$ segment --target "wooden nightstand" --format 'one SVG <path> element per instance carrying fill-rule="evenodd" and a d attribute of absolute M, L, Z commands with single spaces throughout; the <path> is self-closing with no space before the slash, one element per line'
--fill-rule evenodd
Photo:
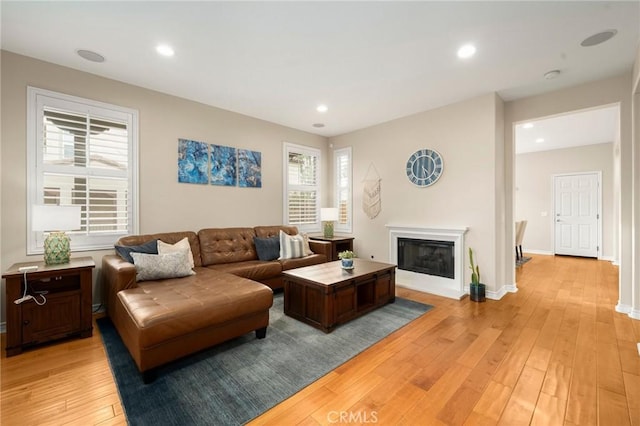
<path fill-rule="evenodd" d="M 5 293 L 6 307 L 6 353 L 8 357 L 19 354 L 28 347 L 46 342 L 71 336 L 88 337 L 92 335 L 92 270 L 96 265 L 91 257 L 71 258 L 69 263 L 57 265 L 47 265 L 43 262 L 30 262 L 13 264 L 1 277 L 6 279 Z M 24 296 L 24 273 L 19 271 L 19 267 L 37 265 L 38 270 L 26 273 L 27 293 L 35 298 L 17 304 L 13 302 Z M 39 305 L 43 300 L 38 292 L 45 292 L 46 303 Z"/>
<path fill-rule="evenodd" d="M 309 239 L 313 240 L 326 241 L 331 243 L 332 247 L 332 257 L 331 261 L 339 260 L 338 257 L 338 253 L 342 251 L 349 250 L 353 251 L 353 243 L 354 237 L 335 236 L 333 237 L 325 237 L 321 235 L 315 236 L 310 235 Z"/>

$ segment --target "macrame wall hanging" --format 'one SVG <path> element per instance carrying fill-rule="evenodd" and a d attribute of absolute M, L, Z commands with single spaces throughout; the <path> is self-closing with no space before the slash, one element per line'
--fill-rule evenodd
<path fill-rule="evenodd" d="M 363 192 L 362 206 L 363 210 L 370 219 L 374 218 L 381 212 L 381 178 L 374 164 L 370 163 L 363 181 L 364 185 Z"/>

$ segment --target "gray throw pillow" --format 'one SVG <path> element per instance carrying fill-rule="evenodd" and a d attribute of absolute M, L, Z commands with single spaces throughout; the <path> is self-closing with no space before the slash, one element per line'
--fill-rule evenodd
<path fill-rule="evenodd" d="M 195 274 L 190 265 L 187 251 L 177 251 L 169 253 L 153 255 L 149 254 L 132 252 L 131 254 L 136 268 L 137 276 L 137 281 L 153 280 L 184 277 Z"/>
<path fill-rule="evenodd" d="M 278 259 L 280 251 L 280 242 L 278 236 L 264 238 L 254 237 L 254 242 L 259 260 L 268 261 L 274 260 Z"/>

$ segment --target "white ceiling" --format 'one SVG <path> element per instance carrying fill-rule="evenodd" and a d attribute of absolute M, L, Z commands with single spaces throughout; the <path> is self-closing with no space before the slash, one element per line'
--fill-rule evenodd
<path fill-rule="evenodd" d="M 575 147 L 585 145 L 608 143 L 614 143 L 619 135 L 619 109 L 617 105 L 571 113 L 554 117 L 517 124 L 515 130 L 516 154 Z M 529 124 L 528 128 L 524 124 Z"/>
<path fill-rule="evenodd" d="M 639 1 L 613 2 L 551 1 L 529 2 L 228 2 L 114 2 L 23 2 L 1 1 L 1 46 L 6 50 L 226 109 L 325 136 L 333 136 L 495 91 L 506 101 L 620 74 L 631 69 L 637 51 L 640 29 Z M 584 38 L 607 29 L 617 29 L 617 35 L 604 44 L 586 48 L 579 45 Z M 88 49 L 102 54 L 107 60 L 101 64 L 89 62 L 76 55 L 76 49 Z M 476 56 L 462 61 L 455 56 L 459 46 L 472 41 L 477 47 Z M 158 43 L 169 43 L 177 51 L 173 58 L 160 57 L 154 50 Z M 562 72 L 557 79 L 545 80 L 543 74 L 556 68 Z M 330 108 L 324 115 L 314 110 L 320 102 Z M 312 127 L 313 123 L 325 123 L 323 128 Z"/>

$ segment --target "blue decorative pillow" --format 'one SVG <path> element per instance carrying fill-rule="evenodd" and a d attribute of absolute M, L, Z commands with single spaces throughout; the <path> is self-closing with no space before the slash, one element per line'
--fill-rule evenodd
<path fill-rule="evenodd" d="M 158 239 L 155 239 L 141 245 L 135 246 L 120 246 L 116 245 L 115 248 L 116 252 L 125 260 L 133 264 L 134 261 L 131 255 L 132 252 L 150 254 L 158 254 L 157 243 Z"/>
<path fill-rule="evenodd" d="M 269 261 L 278 259 L 280 251 L 280 243 L 278 235 L 273 237 L 264 238 L 254 237 L 254 242 L 256 249 L 257 254 L 259 259 L 265 261 Z"/>

